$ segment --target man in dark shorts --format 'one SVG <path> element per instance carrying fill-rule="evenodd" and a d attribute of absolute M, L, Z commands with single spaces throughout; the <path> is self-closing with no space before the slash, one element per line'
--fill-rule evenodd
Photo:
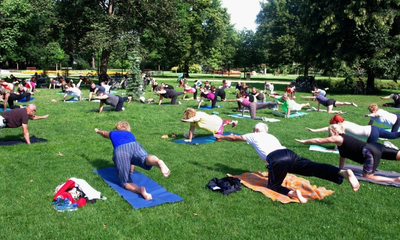
<path fill-rule="evenodd" d="M 24 138 L 27 144 L 30 144 L 30 138 L 28 128 L 28 121 L 29 119 L 34 120 L 43 119 L 48 117 L 50 115 L 39 116 L 35 116 L 36 109 L 36 105 L 32 103 L 28 104 L 26 108 L 22 108 L 14 109 L 1 115 L 0 116 L 0 129 L 3 128 L 17 128 L 22 126 Z"/>

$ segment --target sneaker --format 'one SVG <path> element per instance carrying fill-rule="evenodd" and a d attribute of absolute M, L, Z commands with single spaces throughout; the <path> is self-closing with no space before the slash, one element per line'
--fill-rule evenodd
<path fill-rule="evenodd" d="M 395 146 L 395 145 L 388 141 L 384 141 L 384 146 L 390 148 L 394 149 L 399 150 L 399 148 Z"/>
<path fill-rule="evenodd" d="M 232 129 L 235 128 L 238 123 L 237 119 L 236 121 L 232 121 Z"/>

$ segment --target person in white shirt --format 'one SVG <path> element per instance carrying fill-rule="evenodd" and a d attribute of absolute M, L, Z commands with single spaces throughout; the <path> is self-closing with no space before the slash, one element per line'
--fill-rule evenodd
<path fill-rule="evenodd" d="M 392 127 L 391 132 L 397 132 L 400 126 L 400 115 L 398 114 L 391 113 L 379 108 L 376 103 L 372 103 L 368 108 L 370 112 L 370 114 L 365 114 L 364 117 L 370 117 L 370 120 L 369 125 L 372 125 L 374 121 L 378 123 L 383 124 L 387 126 Z"/>
<path fill-rule="evenodd" d="M 343 117 L 339 115 L 335 115 L 330 119 L 330 124 L 341 124 L 344 128 L 346 134 L 353 137 L 368 143 L 377 143 L 379 138 L 391 139 L 395 139 L 400 138 L 400 132 L 389 132 L 372 125 L 362 126 L 352 122 L 346 121 Z M 323 128 L 317 129 L 305 128 L 313 132 L 329 132 L 329 127 L 325 127 Z"/>
<path fill-rule="evenodd" d="M 338 184 L 341 184 L 344 178 L 349 181 L 354 191 L 358 191 L 360 186 L 358 181 L 354 174 L 351 170 L 342 170 L 332 165 L 317 163 L 305 158 L 299 156 L 294 152 L 281 145 L 278 139 L 274 136 L 268 133 L 268 126 L 263 123 L 257 123 L 253 129 L 253 133 L 249 133 L 244 135 L 228 135 L 224 136 L 219 134 L 214 134 L 215 137 L 223 140 L 234 141 L 242 141 L 251 144 L 261 159 L 262 160 L 268 163 L 268 188 L 281 194 L 286 195 L 292 198 L 296 198 L 302 203 L 306 203 L 307 199 L 302 196 L 300 190 L 293 191 L 281 185 L 288 172 L 289 173 L 300 174 L 306 176 L 312 176 L 331 181 Z"/>

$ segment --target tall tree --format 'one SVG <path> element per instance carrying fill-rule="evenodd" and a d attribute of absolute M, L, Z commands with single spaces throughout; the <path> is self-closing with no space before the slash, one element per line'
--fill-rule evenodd
<path fill-rule="evenodd" d="M 186 48 L 182 59 L 184 67 L 184 72 L 188 73 L 190 64 L 203 62 L 213 54 L 213 49 L 220 49 L 223 42 L 222 40 L 229 26 L 229 16 L 226 9 L 221 7 L 221 2 L 218 0 L 208 1 L 210 0 L 189 0 L 184 3 L 186 10 L 185 14 L 181 14 L 181 23 L 183 27 L 181 39 L 185 42 Z"/>

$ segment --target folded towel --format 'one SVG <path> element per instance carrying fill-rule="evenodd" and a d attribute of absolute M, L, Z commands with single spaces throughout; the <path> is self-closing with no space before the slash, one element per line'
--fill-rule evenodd
<path fill-rule="evenodd" d="M 287 196 L 274 191 L 267 188 L 268 184 L 268 172 L 257 172 L 251 173 L 247 172 L 240 175 L 233 176 L 229 174 L 228 176 L 239 178 L 244 185 L 249 188 L 255 191 L 262 192 L 266 196 L 274 201 L 278 200 L 282 203 L 299 202 L 297 199 L 293 199 Z M 335 191 L 328 190 L 323 187 L 317 187 L 314 185 L 310 185 L 309 181 L 303 178 L 298 177 L 292 174 L 288 174 L 282 184 L 284 186 L 291 190 L 300 190 L 303 196 L 304 197 L 309 200 L 319 199 L 320 200 L 327 196 L 331 195 Z"/>

